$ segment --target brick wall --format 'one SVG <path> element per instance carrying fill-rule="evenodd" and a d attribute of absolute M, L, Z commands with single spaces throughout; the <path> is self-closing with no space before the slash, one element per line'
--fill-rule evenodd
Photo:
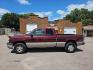
<path fill-rule="evenodd" d="M 26 24 L 31 23 L 36 23 L 39 28 L 43 28 L 42 27 L 44 28 L 49 26 L 48 22 L 48 18 L 47 17 L 43 18 L 41 18 L 37 16 L 31 16 L 27 18 L 20 18 L 20 32 L 22 33 L 26 33 Z"/>
<path fill-rule="evenodd" d="M 37 16 L 30 16 L 27 18 L 20 18 L 20 32 L 22 33 L 26 33 L 26 24 L 31 23 L 37 23 L 38 28 L 42 28 L 51 27 L 57 29 L 57 32 L 61 34 L 64 34 L 64 27 L 75 27 L 76 29 L 77 34 L 82 34 L 82 29 L 83 27 L 81 22 L 75 23 L 70 22 L 69 20 L 65 20 L 61 19 L 53 22 L 55 22 L 55 25 L 53 26 L 50 25 L 48 21 L 48 18 L 47 17 L 43 18 L 41 18 Z"/>
<path fill-rule="evenodd" d="M 60 20 L 56 22 L 56 26 L 58 26 L 58 33 L 64 34 L 64 28 L 67 27 L 73 27 L 71 28 L 75 27 L 76 29 L 76 33 L 81 35 L 82 33 L 82 29 L 83 27 L 81 22 L 73 23 L 69 21 L 71 20 Z"/>

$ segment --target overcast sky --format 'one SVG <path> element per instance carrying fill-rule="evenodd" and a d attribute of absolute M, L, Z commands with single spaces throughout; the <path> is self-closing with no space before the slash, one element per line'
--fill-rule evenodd
<path fill-rule="evenodd" d="M 49 16 L 47 17 L 49 17 L 49 21 L 50 20 L 62 19 L 66 14 L 70 13 L 70 11 L 76 8 L 80 9 L 81 8 L 85 8 L 89 10 L 93 10 L 93 0 L 0 0 L 0 17 L 4 14 L 8 12 L 9 13 L 10 12 L 19 13 L 17 14 L 28 13 L 34 13 L 40 16 L 41 17 Z"/>

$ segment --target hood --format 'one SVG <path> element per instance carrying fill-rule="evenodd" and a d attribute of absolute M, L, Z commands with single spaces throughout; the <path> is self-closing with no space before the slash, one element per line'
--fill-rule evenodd
<path fill-rule="evenodd" d="M 22 34 L 18 35 L 10 35 L 7 37 L 12 38 L 22 38 L 29 37 L 29 35 L 25 34 Z"/>

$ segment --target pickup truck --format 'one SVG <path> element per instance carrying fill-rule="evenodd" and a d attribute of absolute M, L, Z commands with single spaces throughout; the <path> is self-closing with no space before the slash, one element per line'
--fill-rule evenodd
<path fill-rule="evenodd" d="M 7 44 L 7 46 L 9 49 L 13 49 L 16 54 L 21 54 L 27 52 L 27 49 L 30 48 L 40 48 L 55 47 L 64 47 L 66 51 L 66 52 L 71 53 L 75 52 L 77 48 L 77 46 L 82 45 L 84 45 L 84 39 L 83 35 L 68 34 L 57 34 L 55 30 L 56 29 L 48 28 L 37 28 L 27 34 L 18 35 L 10 36 L 9 35 L 9 40 Z"/>

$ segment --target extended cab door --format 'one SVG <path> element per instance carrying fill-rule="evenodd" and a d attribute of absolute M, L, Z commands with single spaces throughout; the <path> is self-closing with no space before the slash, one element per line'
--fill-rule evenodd
<path fill-rule="evenodd" d="M 56 45 L 56 37 L 55 30 L 53 29 L 48 29 L 44 30 L 46 31 L 45 39 L 44 37 L 46 44 L 47 42 L 48 47 L 55 47 Z"/>
<path fill-rule="evenodd" d="M 32 34 L 33 34 L 33 43 L 31 40 L 30 45 L 32 47 L 52 47 L 56 46 L 56 35 L 55 35 L 53 30 L 51 29 L 35 29 Z"/>

